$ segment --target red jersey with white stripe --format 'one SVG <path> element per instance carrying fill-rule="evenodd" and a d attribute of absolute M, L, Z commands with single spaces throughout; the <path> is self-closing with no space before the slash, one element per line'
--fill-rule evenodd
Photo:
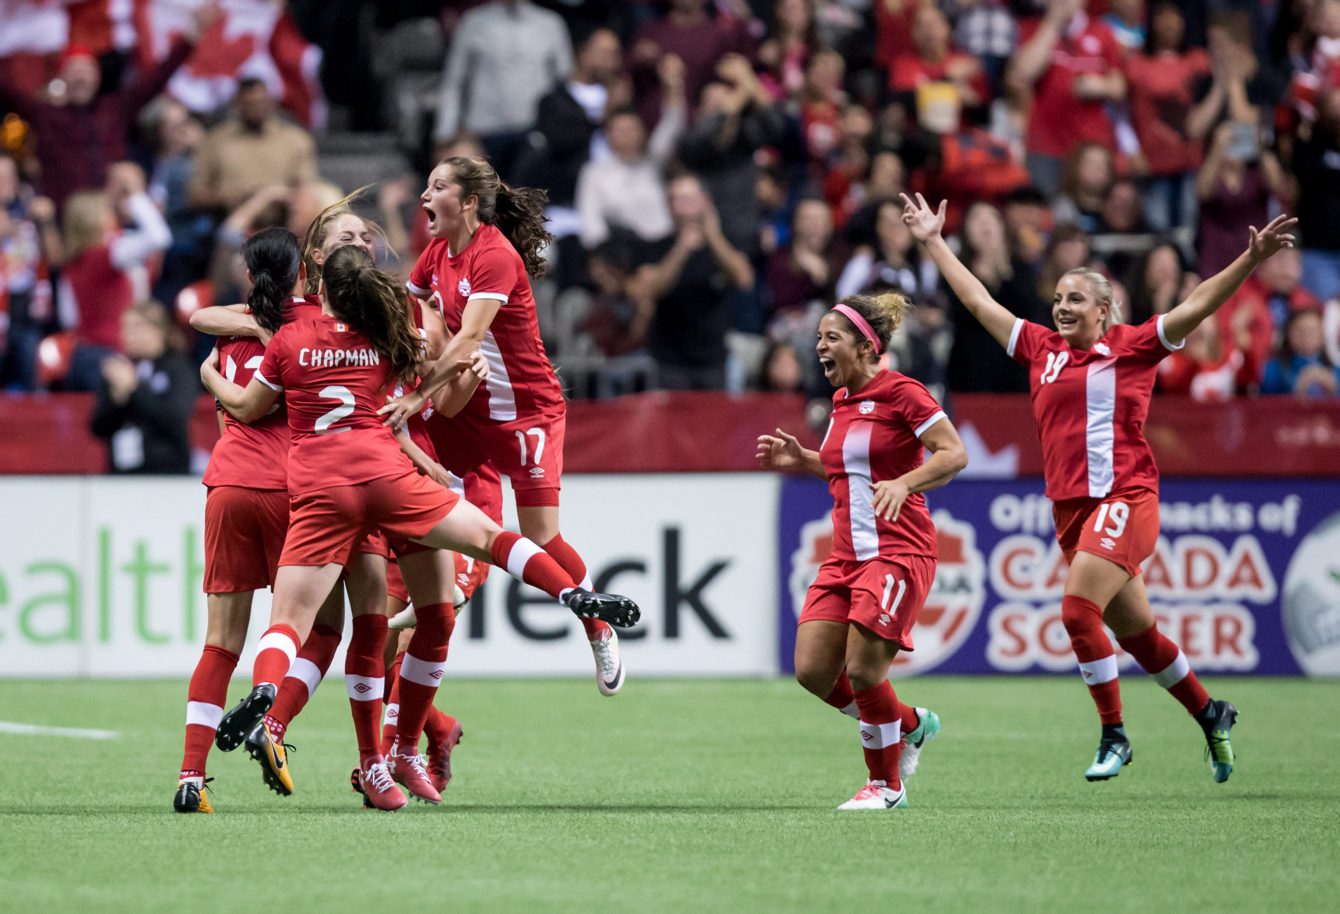
<path fill-rule="evenodd" d="M 251 424 L 240 422 L 224 411 L 225 426 L 219 442 L 214 447 L 202 481 L 208 487 L 225 485 L 267 490 L 287 489 L 287 457 L 291 442 L 287 418 L 282 406 L 277 405 L 270 414 Z M 225 378 L 245 388 L 262 362 L 266 349 L 255 337 L 233 336 L 218 339 L 219 369 Z M 284 323 L 320 315 L 320 303 L 293 297 L 285 309 Z"/>
<path fill-rule="evenodd" d="M 1076 498 L 1094 498 L 1141 489 L 1158 492 L 1158 470 L 1143 432 L 1159 361 L 1180 347 L 1169 344 L 1164 332 L 1164 314 L 1136 326 L 1115 324 L 1088 351 L 1070 347 L 1057 331 L 1020 319 L 1015 322 L 1007 348 L 1009 354 L 1028 369 L 1033 413 L 1043 451 L 1047 496 L 1054 501 Z"/>
<path fill-rule="evenodd" d="M 936 558 L 936 531 L 922 494 L 909 495 L 894 523 L 875 515 L 873 483 L 898 478 L 923 464 L 923 447 L 919 437 L 946 415 L 922 384 L 897 372 L 882 371 L 854 394 L 843 388 L 835 393 L 831 422 L 819 453 L 834 501 L 833 519 L 834 537 L 830 559 L 859 562 L 883 556 L 914 555 Z"/>
<path fill-rule="evenodd" d="M 293 496 L 320 489 L 351 485 L 414 471 L 378 413 L 392 385 L 391 366 L 359 331 L 329 315 L 322 315 L 286 325 L 273 337 L 255 376 L 270 388 L 284 392 L 292 441 L 288 464 L 288 489 Z"/>
<path fill-rule="evenodd" d="M 453 255 L 444 239 L 434 239 L 419 257 L 409 279 L 409 289 L 416 295 L 433 294 L 449 332 L 459 333 L 466 304 L 473 299 L 491 299 L 502 303 L 480 347 L 489 361 L 490 375 L 462 411 L 462 416 L 504 422 L 531 415 L 553 415 L 566 409 L 562 392 L 541 340 L 534 299 L 522 258 L 498 228 L 483 224 L 462 252 Z"/>

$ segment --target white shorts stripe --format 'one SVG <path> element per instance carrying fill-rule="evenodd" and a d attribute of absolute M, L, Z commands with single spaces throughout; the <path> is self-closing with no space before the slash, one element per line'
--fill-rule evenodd
<path fill-rule="evenodd" d="M 208 727 L 216 730 L 224 712 L 222 707 L 202 702 L 188 701 L 186 708 L 186 725 L 199 725 Z"/>
<path fill-rule="evenodd" d="M 283 632 L 273 631 L 263 635 L 257 645 L 257 655 L 268 649 L 276 649 L 285 654 L 291 666 L 298 652 L 298 646 L 288 634 Z"/>
<path fill-rule="evenodd" d="M 1179 649 L 1176 658 L 1168 667 L 1154 675 L 1155 681 L 1162 687 L 1166 689 L 1182 681 L 1190 671 L 1189 663 L 1183 652 Z"/>
<path fill-rule="evenodd" d="M 1025 322 L 1023 318 L 1017 318 L 1013 325 L 1006 348 L 1007 354 L 1013 359 L 1015 351 L 1019 337 Z"/>
<path fill-rule="evenodd" d="M 939 410 L 919 425 L 914 431 L 914 435 L 919 438 L 934 425 L 940 421 L 947 418 L 946 414 L 943 410 Z"/>
<path fill-rule="evenodd" d="M 524 568 L 531 558 L 543 551 L 535 543 L 528 539 L 522 538 L 515 542 L 508 555 L 506 569 L 514 578 L 523 579 Z"/>
<path fill-rule="evenodd" d="M 879 544 L 876 515 L 873 507 L 874 495 L 871 485 L 870 456 L 871 422 L 858 422 L 850 425 L 843 442 L 843 466 L 848 478 L 848 500 L 851 541 L 856 558 L 863 561 L 875 558 L 879 555 Z"/>
<path fill-rule="evenodd" d="M 399 703 L 390 703 L 385 706 L 382 726 L 395 725 L 398 723 Z"/>
<path fill-rule="evenodd" d="M 1116 378 L 1115 359 L 1108 358 L 1094 362 L 1087 368 L 1086 391 L 1087 418 L 1086 423 L 1086 441 L 1089 497 L 1100 498 L 1109 494 L 1114 480 L 1114 449 L 1115 431 L 1114 426 Z"/>
<path fill-rule="evenodd" d="M 1117 679 L 1119 672 L 1115 655 L 1110 655 L 1095 661 L 1087 662 L 1080 662 L 1078 666 L 1086 685 L 1098 685 Z"/>
<path fill-rule="evenodd" d="M 345 680 L 349 699 L 357 701 L 374 701 L 379 700 L 383 697 L 384 683 L 384 677 L 369 677 L 346 674 Z"/>
<path fill-rule="evenodd" d="M 445 671 L 445 661 L 433 662 L 422 660 L 406 653 L 401 666 L 400 677 L 404 680 L 432 688 L 438 687 Z"/>
<path fill-rule="evenodd" d="M 873 724 L 863 721 L 859 722 L 860 737 L 863 748 L 870 749 L 881 749 L 896 745 L 901 739 L 901 723 L 899 719 L 889 723 Z"/>
<path fill-rule="evenodd" d="M 320 669 L 312 662 L 306 658 L 298 657 L 292 662 L 287 676 L 299 680 L 306 686 L 309 699 L 314 695 L 323 678 Z"/>

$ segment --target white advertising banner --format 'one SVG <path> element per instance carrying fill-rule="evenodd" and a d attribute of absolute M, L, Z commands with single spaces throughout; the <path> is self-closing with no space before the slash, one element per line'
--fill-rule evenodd
<path fill-rule="evenodd" d="M 205 599 L 202 593 L 204 489 L 197 480 L 11 477 L 0 481 L 0 591 L 0 677 L 185 676 L 193 670 L 205 633 Z M 579 476 L 564 480 L 563 535 L 585 556 L 597 586 L 632 596 L 643 608 L 642 625 L 620 638 L 631 675 L 769 676 L 777 671 L 776 554 L 777 480 L 753 474 L 647 475 Z M 497 571 L 457 622 L 447 675 L 590 675 L 593 662 L 579 622 L 552 600 Z M 249 644 L 264 629 L 269 607 L 269 593 L 256 594 Z M 246 651 L 239 670 L 249 670 L 251 651 Z"/>

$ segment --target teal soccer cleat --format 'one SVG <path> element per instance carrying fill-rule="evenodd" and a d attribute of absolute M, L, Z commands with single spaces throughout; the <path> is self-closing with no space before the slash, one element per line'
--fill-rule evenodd
<path fill-rule="evenodd" d="M 1091 782 L 1107 780 L 1116 777 L 1123 767 L 1132 763 L 1133 754 L 1130 742 L 1123 737 L 1117 738 L 1105 737 L 1101 740 L 1093 762 L 1085 772 L 1085 779 Z"/>

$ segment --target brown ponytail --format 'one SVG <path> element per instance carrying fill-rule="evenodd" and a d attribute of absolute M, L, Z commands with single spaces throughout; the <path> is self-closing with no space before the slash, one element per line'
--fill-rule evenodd
<path fill-rule="evenodd" d="M 441 163 L 451 167 L 453 180 L 459 185 L 462 202 L 473 196 L 477 198 L 477 213 L 481 223 L 495 225 L 523 258 L 528 276 L 539 279 L 543 276 L 548 266 L 541 252 L 554 240 L 546 229 L 544 211 L 548 203 L 548 193 L 540 188 L 512 187 L 501 181 L 496 171 L 485 159 L 475 157 L 455 156 L 446 159 Z"/>
<path fill-rule="evenodd" d="M 841 303 L 854 310 L 867 321 L 880 341 L 880 352 L 887 351 L 893 336 L 912 307 L 911 303 L 902 293 L 886 292 L 878 295 L 854 295 L 844 298 Z M 844 316 L 843 317 L 859 341 L 864 338 L 862 332 Z"/>
<path fill-rule="evenodd" d="M 327 302 L 336 316 L 362 332 L 381 356 L 387 359 L 397 380 L 407 383 L 416 377 L 423 350 L 422 339 L 410 322 L 404 289 L 398 281 L 378 269 L 364 250 L 352 245 L 338 247 L 326 260 L 320 276 L 325 285 Z"/>

